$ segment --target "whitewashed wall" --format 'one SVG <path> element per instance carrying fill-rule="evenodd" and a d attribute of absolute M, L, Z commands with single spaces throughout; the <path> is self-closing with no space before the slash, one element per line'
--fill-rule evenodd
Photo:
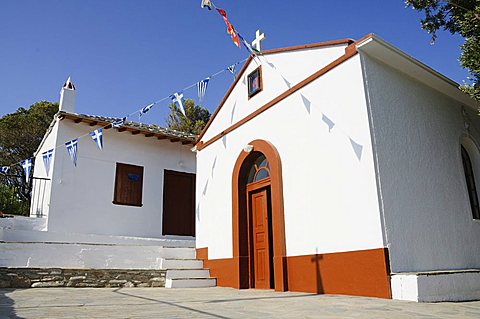
<path fill-rule="evenodd" d="M 460 150 L 460 141 L 466 132 L 460 103 L 384 64 L 365 56 L 364 60 L 366 81 L 369 93 L 376 152 L 378 157 L 378 166 L 385 218 L 386 229 L 392 272 L 428 271 L 446 269 L 480 268 L 480 222 L 473 220 L 466 186 Z M 469 117 L 471 121 L 469 132 L 478 145 L 480 141 L 480 120 L 475 111 L 470 111 Z"/>
<path fill-rule="evenodd" d="M 40 149 L 35 158 L 34 162 L 33 177 L 40 178 L 50 179 L 50 181 L 33 182 L 33 189 L 30 213 L 31 218 L 40 215 L 44 218 L 48 218 L 51 192 L 52 183 L 51 185 L 52 168 L 54 164 L 54 157 L 52 157 L 49 175 L 47 173 L 43 161 L 42 153 L 55 148 L 57 140 L 58 128 L 58 123 L 48 128 L 50 131 L 44 139 Z M 59 121 L 56 118 L 55 121 Z"/>
<path fill-rule="evenodd" d="M 271 142 L 278 150 L 283 166 L 283 188 L 287 256 L 379 248 L 384 247 L 379 209 L 367 112 L 360 62 L 358 56 L 342 64 L 229 134 L 197 153 L 197 220 L 196 247 L 209 247 L 209 258 L 232 258 L 232 172 L 237 158 L 244 147 L 252 140 L 261 139 Z M 263 63 L 263 91 L 246 103 L 246 80 L 241 79 L 202 140 L 206 140 L 245 116 L 268 101 L 284 92 L 289 87 L 268 63 Z M 319 70 L 300 51 L 288 58 L 287 53 L 267 55 L 268 62 L 275 65 L 280 73 L 294 84 L 304 78 L 295 76 L 302 72 L 305 77 Z M 322 119 L 323 113 L 336 124 L 331 131 Z M 356 153 L 349 138 L 362 146 L 361 152 Z M 320 64 L 334 60 L 330 54 L 324 59 L 319 58 Z M 245 76 L 257 67 L 253 62 L 248 68 Z M 343 48 L 335 52 L 339 57 L 344 52 Z M 303 99 L 310 101 L 306 106 Z"/>
<path fill-rule="evenodd" d="M 65 147 L 57 148 L 53 165 L 52 186 L 48 224 L 48 230 L 54 232 L 115 235 L 146 237 L 162 237 L 162 227 L 163 173 L 165 169 L 192 173 L 196 171 L 194 154 L 190 150 L 190 146 L 157 139 L 153 137 L 147 138 L 141 134 L 133 136 L 129 131 L 120 133 L 115 130 L 104 130 L 104 148 L 101 152 L 89 136 L 80 139 L 78 144 L 77 167 L 73 165 Z M 112 204 L 114 190 L 116 162 L 144 166 L 143 197 L 143 208 Z M 72 139 L 86 134 L 96 128 L 85 124 L 75 124 L 70 120 L 59 121 L 57 144 L 62 144 Z"/>
<path fill-rule="evenodd" d="M 328 64 L 345 53 L 346 45 L 342 44 L 328 47 L 279 53 L 258 58 L 252 61 L 244 74 L 217 115 L 215 120 L 210 126 L 202 140 L 207 140 L 224 130 L 228 126 L 243 118 L 271 100 L 287 89 L 301 81 Z M 263 87 L 262 93 L 258 94 L 252 99 L 248 99 L 247 90 L 247 78 L 248 74 L 255 70 L 260 65 L 262 65 Z M 292 61 L 302 61 L 301 64 L 308 67 L 301 67 L 296 63 L 292 63 Z"/>

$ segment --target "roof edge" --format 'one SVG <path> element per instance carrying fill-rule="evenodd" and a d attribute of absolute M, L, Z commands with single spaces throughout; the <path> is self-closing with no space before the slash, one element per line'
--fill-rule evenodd
<path fill-rule="evenodd" d="M 444 75 L 405 52 L 384 40 L 380 37 L 372 33 L 371 35 L 360 40 L 356 43 L 356 47 L 359 52 L 365 52 L 368 56 L 367 48 L 374 43 L 379 45 L 404 59 L 443 82 L 451 87 L 456 93 L 451 93 L 442 91 L 442 93 L 471 107 L 478 108 L 480 105 L 475 100 L 470 98 L 467 94 L 462 92 L 459 88 L 460 84 Z M 427 83 L 420 78 L 410 75 L 426 85 L 435 89 L 431 83 Z M 392 63 L 381 61 L 395 68 Z M 374 56 L 371 52 L 370 55 Z M 459 96 L 452 96 L 457 95 Z"/>
<path fill-rule="evenodd" d="M 343 39 L 319 42 L 317 43 L 300 45 L 281 48 L 271 49 L 262 51 L 262 55 L 265 55 L 278 53 L 294 51 L 308 49 L 330 46 L 345 44 L 347 46 L 355 42 L 355 40 L 348 38 Z M 217 107 L 211 116 L 209 120 L 202 131 L 198 136 L 195 142 L 196 145 L 201 140 L 213 121 L 216 116 L 228 98 L 253 58 L 253 55 L 250 55 L 247 59 L 235 78 L 234 82 L 230 86 L 226 93 Z"/>

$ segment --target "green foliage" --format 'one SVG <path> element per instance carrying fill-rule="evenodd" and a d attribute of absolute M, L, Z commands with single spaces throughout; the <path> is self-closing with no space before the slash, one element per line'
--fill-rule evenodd
<path fill-rule="evenodd" d="M 173 103 L 169 105 L 170 111 L 167 121 L 167 128 L 188 133 L 197 135 L 200 134 L 203 129 L 208 121 L 211 115 L 209 111 L 204 107 L 194 104 L 194 101 L 190 99 L 186 99 L 183 104 L 185 109 L 186 117 L 182 114 L 178 107 Z"/>
<path fill-rule="evenodd" d="M 437 32 L 440 28 L 454 34 L 458 34 L 465 38 L 465 43 L 461 46 L 462 52 L 459 61 L 463 67 L 468 69 L 471 75 L 466 83 L 460 88 L 465 92 L 469 93 L 474 99 L 480 101 L 480 1 L 476 0 L 455 0 L 451 1 L 445 0 L 405 0 L 406 5 L 420 11 L 425 12 L 425 18 L 421 20 L 422 28 L 432 35 L 432 43 L 437 39 Z"/>
<path fill-rule="evenodd" d="M 33 104 L 27 109 L 20 107 L 13 113 L 5 115 L 0 118 L 0 166 L 9 166 L 31 157 L 37 149 L 55 115 L 58 110 L 58 103 L 53 103 L 45 101 L 41 101 Z M 25 179 L 17 176 L 23 176 L 23 168 L 19 165 L 13 165 L 10 169 L 8 174 L 14 176 L 1 176 L 0 181 L 0 210 L 6 213 L 15 214 L 28 214 L 28 207 L 30 200 L 30 190 L 29 185 L 25 185 Z"/>
<path fill-rule="evenodd" d="M 20 195 L 21 193 L 17 191 L 17 187 L 7 185 L 0 183 L 0 212 L 11 214 L 29 216 L 30 201 L 28 198 L 24 198 Z"/>

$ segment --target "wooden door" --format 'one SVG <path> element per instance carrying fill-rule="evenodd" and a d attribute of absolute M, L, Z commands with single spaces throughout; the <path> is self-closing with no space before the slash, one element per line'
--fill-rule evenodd
<path fill-rule="evenodd" d="M 163 235 L 172 235 L 195 236 L 195 174 L 186 173 L 168 170 L 164 170 L 163 211 L 162 231 Z"/>
<path fill-rule="evenodd" d="M 265 289 L 273 288 L 271 285 L 271 264 L 272 258 L 270 250 L 269 235 L 269 211 L 270 207 L 269 200 L 269 188 L 263 187 L 264 188 L 249 192 L 249 197 L 251 216 L 251 233 L 253 265 L 254 288 Z"/>

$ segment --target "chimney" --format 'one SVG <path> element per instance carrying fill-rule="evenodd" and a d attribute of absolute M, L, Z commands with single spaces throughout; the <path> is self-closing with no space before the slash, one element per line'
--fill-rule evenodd
<path fill-rule="evenodd" d="M 60 97 L 59 110 L 62 111 L 70 113 L 75 113 L 75 103 L 76 93 L 74 84 L 71 82 L 71 78 L 69 77 L 63 86 L 60 92 Z"/>

